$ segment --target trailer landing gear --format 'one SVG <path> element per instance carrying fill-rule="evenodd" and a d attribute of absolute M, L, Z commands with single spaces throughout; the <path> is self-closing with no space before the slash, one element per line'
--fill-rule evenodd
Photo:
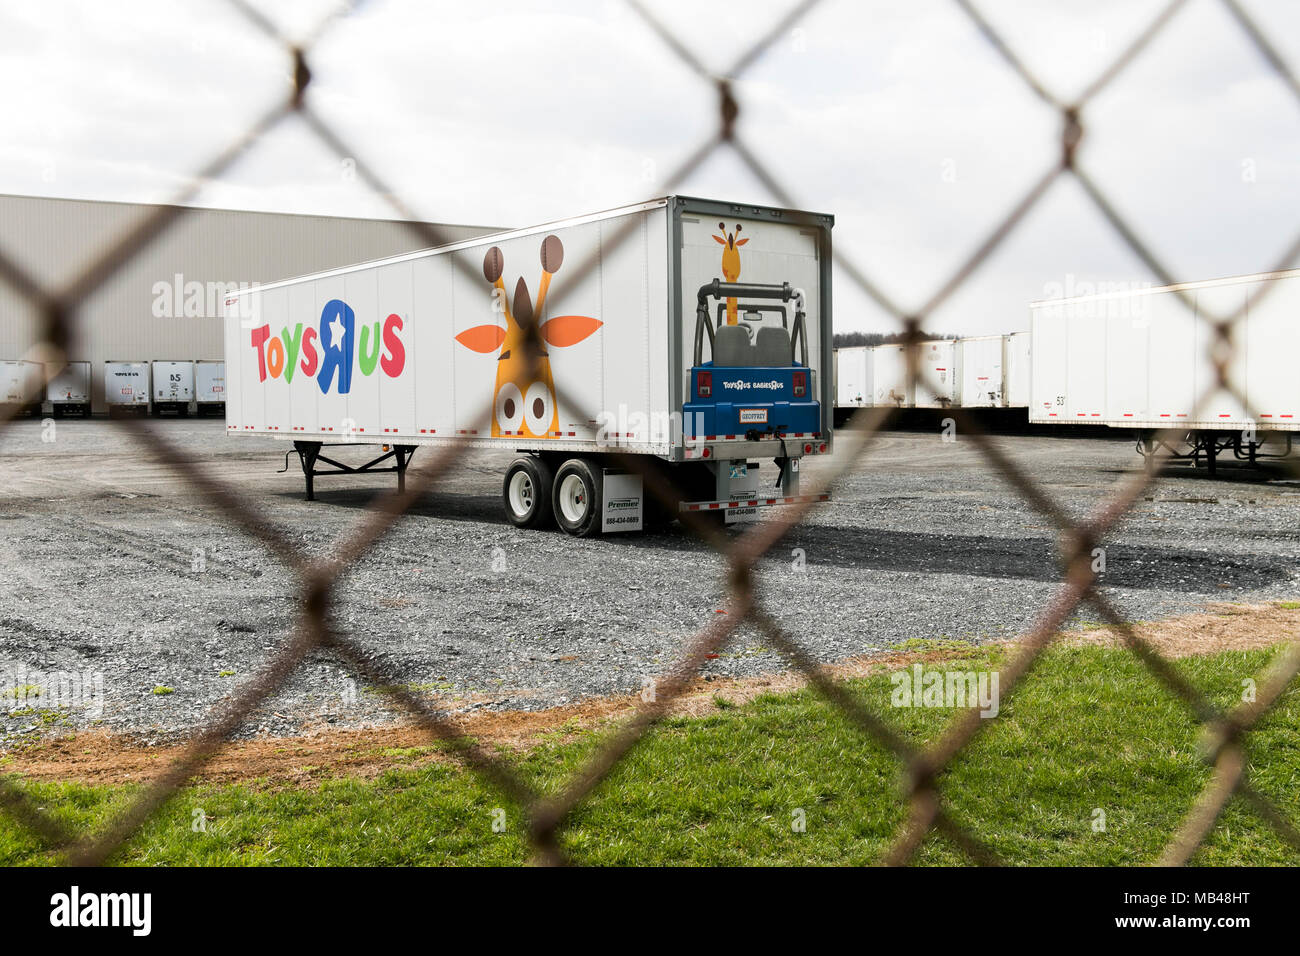
<path fill-rule="evenodd" d="M 1255 468 L 1265 461 L 1285 459 L 1292 455 L 1292 439 L 1290 433 L 1285 433 L 1285 448 L 1279 453 L 1263 452 L 1263 436 L 1256 436 L 1258 440 L 1252 440 L 1241 433 L 1204 431 L 1188 433 L 1181 441 L 1167 442 L 1145 433 L 1138 436 L 1137 451 L 1144 459 L 1147 473 L 1154 471 L 1159 453 L 1167 460 L 1187 462 L 1198 468 L 1205 467 L 1208 476 L 1217 476 L 1218 457 L 1231 449 L 1234 460 Z"/>
<path fill-rule="evenodd" d="M 405 474 L 416 446 L 406 445 L 385 446 L 389 450 L 356 468 L 321 454 L 323 442 L 295 441 L 293 446 L 299 455 L 305 478 L 305 500 L 315 501 L 314 478 L 320 475 L 396 472 L 398 477 L 398 493 L 405 492 Z M 319 461 L 334 467 L 327 470 L 319 470 L 316 466 Z M 377 467 L 390 459 L 394 459 L 396 464 L 385 467 Z"/>

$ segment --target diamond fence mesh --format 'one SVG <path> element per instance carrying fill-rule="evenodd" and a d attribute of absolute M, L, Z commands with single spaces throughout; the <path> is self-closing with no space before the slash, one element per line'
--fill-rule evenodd
<path fill-rule="evenodd" d="M 127 429 L 163 463 L 201 492 L 219 514 L 265 546 L 296 574 L 299 617 L 294 630 L 255 677 L 225 700 L 208 723 L 105 829 L 87 836 L 71 833 L 12 780 L 0 776 L 0 806 L 47 847 L 73 864 L 103 865 L 218 751 L 264 698 L 276 691 L 313 649 L 324 648 L 381 689 L 432 738 L 440 739 L 464 766 L 508 797 L 526 819 L 528 836 L 539 863 L 567 863 L 560 838 L 573 813 L 684 692 L 710 656 L 722 649 L 742 623 L 754 626 L 864 737 L 885 747 L 905 769 L 902 794 L 908 814 L 880 863 L 906 864 L 932 831 L 942 833 L 978 864 L 1003 862 L 984 841 L 954 820 L 944 807 L 941 782 L 945 770 L 985 725 L 976 709 L 960 711 L 935 743 L 917 748 L 840 684 L 763 608 L 754 585 L 758 561 L 800 521 L 811 504 L 797 504 L 732 538 L 688 512 L 681 520 L 727 559 L 730 612 L 684 642 L 682 655 L 657 683 L 654 699 L 643 703 L 605 739 L 586 765 L 553 794 L 538 793 L 509 763 L 467 737 L 456 721 L 390 678 L 362 647 L 330 626 L 337 579 L 387 533 L 463 452 L 463 444 L 442 445 L 399 493 L 384 497 L 330 558 L 311 559 L 257 516 L 229 486 L 144 421 L 120 420 L 113 427 Z M 954 419 L 994 470 L 1060 531 L 1063 560 L 1060 586 L 1000 672 L 1001 694 L 1010 694 L 1075 609 L 1088 602 L 1167 691 L 1185 702 L 1205 730 L 1212 778 L 1164 849 L 1162 864 L 1187 863 L 1232 797 L 1239 796 L 1292 847 L 1300 851 L 1300 829 L 1251 784 L 1243 740 L 1300 673 L 1300 646 L 1291 645 L 1269 665 L 1254 700 L 1224 712 L 1189 684 L 1148 641 L 1139 636 L 1100 587 L 1091 553 L 1161 475 L 1161 467 L 1135 471 L 1087 520 L 1075 521 L 960 408 L 951 409 Z M 1124 244 L 1166 285 L 1177 280 L 1075 158 L 1087 132 L 1086 109 L 1173 20 L 1187 0 L 1171 1 L 1072 102 L 1054 96 L 970 0 L 953 0 L 954 15 L 968 18 L 1015 75 L 1060 116 L 1060 154 L 918 311 L 906 311 L 894 303 L 861 265 L 837 253 L 835 267 L 897 321 L 908 351 L 908 379 L 922 378 L 919 344 L 926 318 L 955 293 L 1020 224 L 1058 179 L 1072 176 Z M 85 300 L 168 228 L 206 181 L 220 177 L 244 151 L 292 115 L 300 116 L 323 145 L 341 159 L 359 155 L 305 99 L 312 79 L 309 57 L 318 38 L 345 23 L 350 4 L 337 9 L 301 42 L 290 42 L 267 17 L 243 0 L 227 0 L 270 41 L 282 46 L 291 66 L 293 92 L 190 178 L 177 195 L 115 241 L 67 286 L 49 289 L 0 254 L 0 277 L 37 310 L 41 325 L 37 359 L 61 364 Z M 640 0 L 625 0 L 683 66 L 709 81 L 716 93 L 717 126 L 663 182 L 660 194 L 669 193 L 718 150 L 731 150 L 785 208 L 803 206 L 749 145 L 734 83 L 820 1 L 798 2 L 722 74 L 709 70 Z M 1253 414 L 1231 372 L 1235 325 L 1268 287 L 1230 315 L 1198 315 L 1215 330 L 1209 356 L 1219 381 L 1197 399 L 1198 410 L 1217 388 L 1235 397 Z M 856 470 L 897 409 L 866 407 L 853 412 L 838 465 L 819 493 Z M 1219 0 L 1299 104 L 1300 82 L 1265 33 L 1235 0 Z M 420 221 L 370 167 L 358 163 L 357 173 L 429 247 L 451 240 L 436 227 Z M 622 464 L 643 476 L 648 493 L 670 503 L 672 489 L 636 455 L 625 455 Z M 1300 252 L 1300 232 L 1277 263 L 1266 264 L 1271 271 L 1292 267 Z M 529 330 L 529 363 L 536 364 L 542 345 L 535 322 Z M 579 278 L 597 265 L 594 258 L 576 266 Z M 1182 436 L 1173 429 L 1156 439 L 1173 441 Z"/>

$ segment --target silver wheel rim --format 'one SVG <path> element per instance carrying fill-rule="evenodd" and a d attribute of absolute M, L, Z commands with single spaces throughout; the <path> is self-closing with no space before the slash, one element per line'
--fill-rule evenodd
<path fill-rule="evenodd" d="M 564 478 L 560 486 L 559 501 L 561 513 L 567 522 L 574 525 L 579 524 L 587 515 L 590 505 L 585 484 L 579 475 L 571 473 Z"/>
<path fill-rule="evenodd" d="M 508 500 L 513 513 L 517 516 L 522 518 L 528 516 L 533 509 L 535 498 L 534 486 L 531 478 L 525 470 L 519 470 L 512 475 L 509 485 Z"/>

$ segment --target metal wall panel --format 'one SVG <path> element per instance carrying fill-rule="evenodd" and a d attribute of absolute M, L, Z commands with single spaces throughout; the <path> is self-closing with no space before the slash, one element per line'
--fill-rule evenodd
<path fill-rule="evenodd" d="M 167 229 L 114 274 L 83 305 L 79 330 L 71 344 L 68 359 L 91 362 L 94 412 L 105 412 L 103 377 L 105 361 L 218 360 L 225 358 L 221 316 L 225 286 L 271 282 L 412 251 L 428 245 L 416 231 L 396 221 L 188 208 Z M 66 284 L 158 207 L 138 204 L 0 195 L 0 250 L 49 289 Z M 10 286 L 0 281 L 0 360 L 25 358 L 38 338 L 37 315 Z M 498 227 L 438 226 L 451 242 L 499 231 Z"/>

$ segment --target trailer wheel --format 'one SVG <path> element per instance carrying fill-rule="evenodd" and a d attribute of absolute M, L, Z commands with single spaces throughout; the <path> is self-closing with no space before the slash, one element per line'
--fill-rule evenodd
<path fill-rule="evenodd" d="M 519 458 L 512 462 L 505 474 L 503 485 L 503 499 L 509 520 L 516 526 L 532 528 L 546 525 L 551 515 L 552 477 L 550 466 L 539 458 L 529 456 Z"/>
<path fill-rule="evenodd" d="M 584 459 L 576 458 L 565 462 L 556 473 L 553 486 L 553 510 L 557 524 L 568 534 L 579 537 L 586 537 L 600 532 L 600 508 L 602 493 L 602 476 L 600 470 Z"/>

